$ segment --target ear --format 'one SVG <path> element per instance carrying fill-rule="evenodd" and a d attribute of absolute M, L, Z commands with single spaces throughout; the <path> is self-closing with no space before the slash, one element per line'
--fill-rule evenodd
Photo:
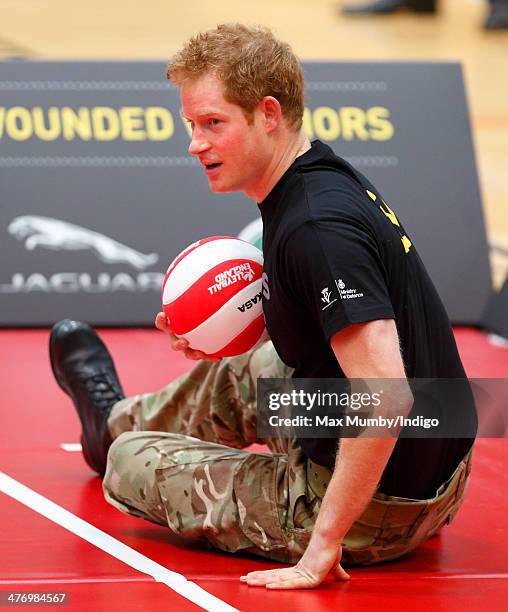
<path fill-rule="evenodd" d="M 282 112 L 280 104 L 278 100 L 271 96 L 265 96 L 258 104 L 258 108 L 261 113 L 266 133 L 269 134 L 276 130 L 282 121 Z"/>

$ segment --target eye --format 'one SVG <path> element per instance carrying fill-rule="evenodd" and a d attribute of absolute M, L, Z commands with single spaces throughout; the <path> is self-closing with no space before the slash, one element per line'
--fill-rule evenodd
<path fill-rule="evenodd" d="M 209 125 L 214 127 L 220 124 L 221 122 L 221 120 L 216 118 L 210 118 L 208 121 L 208 123 Z"/>

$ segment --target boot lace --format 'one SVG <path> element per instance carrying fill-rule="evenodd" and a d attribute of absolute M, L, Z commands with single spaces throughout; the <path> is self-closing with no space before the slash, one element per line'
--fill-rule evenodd
<path fill-rule="evenodd" d="M 113 405 L 125 397 L 118 381 L 115 376 L 109 372 L 103 371 L 87 377 L 83 377 L 81 380 L 94 403 L 103 413 L 109 412 Z"/>

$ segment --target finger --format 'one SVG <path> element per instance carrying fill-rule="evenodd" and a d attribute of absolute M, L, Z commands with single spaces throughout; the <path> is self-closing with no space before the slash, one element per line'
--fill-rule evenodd
<path fill-rule="evenodd" d="M 293 568 L 273 568 L 275 569 L 265 570 L 253 571 L 243 576 L 240 577 L 243 578 L 257 578 L 263 576 L 272 575 L 276 575 L 283 571 L 286 571 Z"/>
<path fill-rule="evenodd" d="M 301 589 L 310 589 L 317 585 L 311 585 L 307 583 L 303 584 L 296 582 L 286 581 L 284 582 L 273 583 L 269 583 L 264 587 L 269 590 L 280 590 Z"/>
<path fill-rule="evenodd" d="M 265 576 L 262 574 L 255 576 L 248 575 L 240 578 L 242 581 L 247 583 L 247 584 L 255 586 L 256 585 L 265 585 L 268 581 L 276 579 L 274 576 Z"/>
<path fill-rule="evenodd" d="M 184 351 L 188 349 L 188 343 L 185 339 L 176 337 L 177 336 L 173 336 L 171 340 L 171 345 L 174 350 L 182 350 Z"/>
<path fill-rule="evenodd" d="M 172 331 L 170 327 L 170 323 L 164 313 L 158 313 L 155 320 L 155 326 L 158 330 L 163 332 L 167 334 L 172 338 L 176 338 Z"/>
<path fill-rule="evenodd" d="M 245 576 L 241 576 L 240 579 L 241 581 L 246 583 L 251 586 L 265 586 L 268 582 L 276 580 L 278 574 L 281 570 L 270 570 L 254 572 L 251 572 Z"/>
<path fill-rule="evenodd" d="M 162 331 L 167 327 L 167 318 L 163 312 L 158 312 L 155 318 L 155 324 L 156 328 Z"/>
<path fill-rule="evenodd" d="M 199 360 L 203 359 L 204 354 L 198 351 L 188 348 L 188 345 L 187 346 L 187 348 L 184 349 L 184 353 L 187 358 L 193 360 Z"/>
<path fill-rule="evenodd" d="M 333 568 L 332 573 L 336 580 L 345 581 L 350 580 L 350 576 L 343 568 L 340 563 L 338 565 Z"/>
<path fill-rule="evenodd" d="M 319 582 L 312 582 L 305 577 L 295 575 L 288 578 L 282 579 L 282 578 L 266 584 L 266 588 L 272 590 L 295 589 L 309 589 L 318 586 Z"/>
<path fill-rule="evenodd" d="M 201 351 L 195 349 L 189 348 L 187 340 L 185 346 L 181 345 L 177 350 L 184 349 L 184 353 L 187 358 L 193 360 L 204 360 L 212 362 L 217 362 L 222 361 L 220 357 L 211 356 Z"/>

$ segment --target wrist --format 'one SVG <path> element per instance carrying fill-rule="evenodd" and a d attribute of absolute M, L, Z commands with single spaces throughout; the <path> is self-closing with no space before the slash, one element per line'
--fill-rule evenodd
<path fill-rule="evenodd" d="M 323 578 L 331 569 L 338 558 L 340 558 L 341 550 L 341 542 L 322 542 L 318 539 L 312 539 L 307 548 L 299 563 L 303 568 L 313 576 Z"/>
<path fill-rule="evenodd" d="M 333 546 L 337 547 L 341 545 L 345 536 L 346 536 L 348 529 L 345 529 L 341 526 L 337 525 L 325 525 L 319 524 L 319 519 L 314 528 L 311 540 L 315 540 L 317 545 L 322 547 Z"/>
<path fill-rule="evenodd" d="M 323 555 L 335 555 L 342 545 L 342 538 L 337 537 L 333 537 L 322 532 L 314 530 L 311 538 L 305 553 L 306 556 L 318 558 L 324 556 Z"/>

